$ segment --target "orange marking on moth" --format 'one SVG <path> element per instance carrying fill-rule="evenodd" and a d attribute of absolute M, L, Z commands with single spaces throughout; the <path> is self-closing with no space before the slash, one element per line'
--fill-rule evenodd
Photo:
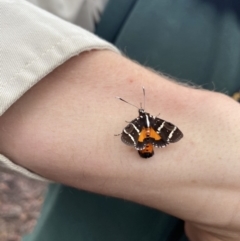
<path fill-rule="evenodd" d="M 146 147 L 142 150 L 138 151 L 143 154 L 146 153 L 152 153 L 154 148 L 152 144 L 150 144 L 146 145 Z"/>
<path fill-rule="evenodd" d="M 160 140 L 161 138 L 162 137 L 158 134 L 157 133 L 153 128 L 150 128 L 150 137 L 156 140 Z"/>
<path fill-rule="evenodd" d="M 139 142 L 143 142 L 144 140 L 144 139 L 148 138 L 152 138 L 156 140 L 160 140 L 161 138 L 162 137 L 158 134 L 156 132 L 153 128 L 149 127 L 151 128 L 143 128 L 139 136 L 138 141 Z"/>

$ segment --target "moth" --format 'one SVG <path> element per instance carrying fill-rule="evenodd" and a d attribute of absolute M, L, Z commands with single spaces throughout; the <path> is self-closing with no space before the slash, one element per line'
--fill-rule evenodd
<path fill-rule="evenodd" d="M 137 108 L 139 116 L 131 121 L 123 130 L 121 134 L 121 141 L 127 145 L 135 147 L 139 154 L 143 158 L 151 158 L 154 154 L 154 147 L 162 148 L 167 146 L 171 143 L 174 143 L 180 140 L 183 136 L 183 134 L 178 127 L 173 124 L 162 119 L 156 117 L 146 112 L 145 111 L 145 90 L 143 86 L 144 107 L 141 106 L 140 108 L 128 102 L 120 97 L 115 97 L 122 101 L 133 106 Z"/>

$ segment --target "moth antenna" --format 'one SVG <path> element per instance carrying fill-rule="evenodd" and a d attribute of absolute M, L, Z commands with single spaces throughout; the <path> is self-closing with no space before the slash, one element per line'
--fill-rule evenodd
<path fill-rule="evenodd" d="M 144 111 L 145 109 L 145 90 L 144 86 L 142 87 L 143 91 L 144 103 Z"/>
<path fill-rule="evenodd" d="M 120 97 L 116 96 L 116 98 L 124 102 L 137 108 L 138 109 L 140 108 L 128 102 Z"/>
<path fill-rule="evenodd" d="M 140 101 L 140 107 L 142 110 L 142 103 Z"/>

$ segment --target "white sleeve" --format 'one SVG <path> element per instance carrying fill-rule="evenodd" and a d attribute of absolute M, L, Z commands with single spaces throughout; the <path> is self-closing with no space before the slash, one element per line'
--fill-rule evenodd
<path fill-rule="evenodd" d="M 0 0 L 0 31 L 1 35 L 0 40 L 0 116 L 17 100 L 29 89 L 45 76 L 67 60 L 74 56 L 79 54 L 84 51 L 88 51 L 94 49 L 107 49 L 118 52 L 116 48 L 110 44 L 83 29 L 65 21 L 23 0 Z M 44 179 L 15 164 L 0 154 L 0 169 L 6 169 L 16 171 L 35 179 L 44 180 Z"/>
<path fill-rule="evenodd" d="M 96 23 L 100 20 L 100 16 L 104 9 L 108 1 L 109 0 L 54 0 L 48 1 L 50 0 L 26 0 L 45 10 L 52 13 L 57 16 L 84 28 L 92 32 L 94 31 Z"/>

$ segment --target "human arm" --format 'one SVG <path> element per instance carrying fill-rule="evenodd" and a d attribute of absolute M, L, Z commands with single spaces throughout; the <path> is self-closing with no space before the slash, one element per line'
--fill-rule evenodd
<path fill-rule="evenodd" d="M 126 199 L 159 209 L 185 220 L 187 225 L 187 231 L 192 241 L 205 240 L 239 240 L 239 167 L 240 152 L 239 121 L 240 114 L 239 104 L 224 95 L 207 91 L 185 87 L 156 74 L 114 53 L 107 51 L 93 51 L 71 59 L 51 73 L 31 89 L 8 110 L 0 119 L 1 132 L 0 137 L 0 152 L 16 163 L 51 180 L 81 189 Z M 137 110 L 113 98 L 119 95 L 133 103 L 139 103 L 142 96 L 140 87 L 144 85 L 147 92 L 146 108 L 151 114 L 161 112 L 161 117 L 175 124 L 182 130 L 184 137 L 181 141 L 164 149 L 156 150 L 155 155 L 149 160 L 141 159 L 133 148 L 124 145 L 114 134 L 121 132 L 125 125 L 125 120 L 130 120 L 136 117 Z"/>
<path fill-rule="evenodd" d="M 226 183 L 228 190 L 236 190 L 237 185 L 235 183 L 238 169 L 236 164 L 230 180 L 226 177 L 219 183 L 222 173 L 228 170 L 225 166 L 212 164 L 205 161 L 207 151 L 211 152 L 211 136 L 224 145 L 226 149 L 217 148 L 224 152 L 223 159 L 228 166 L 226 155 L 229 159 L 229 151 L 237 155 L 237 150 L 231 147 L 239 144 L 237 140 L 233 141 L 233 137 L 237 132 L 237 123 L 233 122 L 231 115 L 238 119 L 237 108 L 226 108 L 226 101 L 223 96 L 208 94 L 198 91 L 180 89 L 165 80 L 161 79 L 141 68 L 136 69 L 133 64 L 117 57 L 111 57 L 104 54 L 89 61 L 81 60 L 87 64 L 80 68 L 80 63 L 73 65 L 76 69 L 66 67 L 65 63 L 57 76 L 50 78 L 42 88 L 42 82 L 33 88 L 41 88 L 34 92 L 29 92 L 18 101 L 22 101 L 29 94 L 33 95 L 26 103 L 13 105 L 1 120 L 2 140 L 3 145 L 0 149 L 4 155 L 16 163 L 50 179 L 81 188 L 124 198 L 158 208 L 198 224 L 210 222 L 207 227 L 213 228 L 217 226 L 219 221 L 226 222 L 229 214 L 229 207 L 238 211 L 232 203 L 224 206 L 224 211 L 220 205 L 216 205 L 218 213 L 222 215 L 227 209 L 228 216 L 218 218 L 213 209 L 206 213 L 208 205 L 199 204 L 207 195 L 196 195 L 197 191 L 209 190 L 210 199 L 214 185 L 221 186 Z M 116 100 L 114 96 L 119 95 L 137 104 L 142 97 L 141 90 L 143 84 L 147 90 L 147 110 L 154 114 L 161 112 L 161 117 L 176 124 L 184 133 L 184 139 L 180 142 L 170 146 L 165 150 L 158 150 L 150 162 L 143 162 L 134 149 L 123 145 L 113 134 L 120 133 L 125 124 L 123 120 L 130 120 L 136 117 L 137 113 L 135 109 Z M 7 73 L 13 74 L 8 68 L 16 68 L 13 73 L 19 73 L 19 58 L 24 54 L 36 54 L 36 57 L 44 56 L 37 51 L 51 39 L 58 43 L 60 37 L 52 38 L 55 32 L 61 33 L 67 30 L 66 24 L 61 24 L 49 29 L 51 21 L 42 21 L 42 16 L 39 22 L 45 26 L 48 34 L 36 35 L 37 28 L 28 31 L 42 41 L 27 42 L 32 35 L 28 35 L 19 46 L 33 46 L 32 50 L 28 48 L 21 52 L 21 48 L 7 54 L 9 62 L 1 61 L 1 90 L 6 87 L 4 94 L 12 93 L 16 86 L 10 83 L 20 83 L 24 91 L 32 86 L 59 65 L 78 53 L 80 40 L 65 44 L 65 48 L 57 48 L 61 61 L 54 59 L 55 55 L 50 55 L 48 59 L 36 58 L 33 67 L 20 72 L 15 79 L 4 74 L 4 65 Z M 9 20 L 7 29 L 16 35 L 17 30 L 36 20 L 36 11 L 34 17 L 29 21 L 25 21 L 25 25 L 17 25 L 17 29 L 9 28 Z M 199 183 L 191 188 L 187 185 L 194 175 Z M 21 39 L 19 35 L 7 43 L 19 43 Z M 194 163 L 189 166 L 189 159 L 184 159 L 188 152 Z M 216 166 L 222 171 L 219 177 L 214 173 Z M 42 113 L 34 111 L 38 103 L 42 105 L 37 109 L 42 108 Z M 76 160 L 75 149 L 83 153 Z M 205 178 L 205 171 L 210 164 L 212 168 Z M 223 125 L 227 120 L 234 131 Z M 40 53 L 51 53 L 48 49 L 57 49 L 48 47 Z M 69 81 L 77 82 L 81 80 L 81 91 L 76 84 Z M 47 93 L 56 98 L 60 96 L 57 101 L 46 96 Z M 93 92 L 97 80 L 101 85 Z M 10 104 L 19 99 L 19 88 L 16 97 Z M 177 152 L 180 144 L 184 146 L 181 152 Z M 0 106 L 6 107 L 5 97 Z M 10 118 L 8 113 L 19 111 Z M 81 100 L 77 95 L 84 90 Z M 51 157 L 47 160 L 42 160 L 47 154 Z M 93 77 L 83 73 L 86 69 Z M 77 77 L 71 78 L 70 74 L 76 73 Z M 228 231 L 233 227 L 229 225 L 224 231 Z M 83 56 L 71 61 L 80 61 Z M 165 156 L 166 151 L 170 152 L 169 157 Z M 214 198 L 212 198 L 213 204 L 218 204 Z M 196 208 L 202 216 L 196 215 Z M 207 229 L 202 225 L 199 231 Z M 29 59 L 24 59 L 29 67 Z M 49 131 L 56 129 L 55 135 Z M 31 73 L 30 77 L 21 74 Z M 83 87 L 88 80 L 90 85 Z M 81 137 L 86 140 L 83 146 Z M 231 200 L 237 200 L 237 195 L 234 196 Z M 129 86 L 129 80 L 135 81 Z M 65 85 L 60 84 L 60 80 L 64 81 Z M 71 102 L 74 96 L 75 105 Z M 12 36 L 5 33 L 4 37 Z M 195 152 L 191 149 L 194 144 Z M 1 12 L 1 19 L 5 12 Z M 23 17 L 30 17 L 26 13 Z M 106 89 L 110 91 L 106 96 Z M 90 127 L 85 130 L 86 124 Z M 92 157 L 95 151 L 96 158 Z M 225 197 L 230 197 L 223 192 Z M 56 105 L 48 105 L 52 102 Z M 213 184 L 210 178 L 214 178 Z M 59 121 L 58 116 L 63 118 Z M 13 14 L 11 20 L 15 19 Z M 219 107 L 223 114 L 219 112 Z M 72 162 L 67 161 L 72 158 Z M 69 112 L 72 107 L 73 111 Z"/>

